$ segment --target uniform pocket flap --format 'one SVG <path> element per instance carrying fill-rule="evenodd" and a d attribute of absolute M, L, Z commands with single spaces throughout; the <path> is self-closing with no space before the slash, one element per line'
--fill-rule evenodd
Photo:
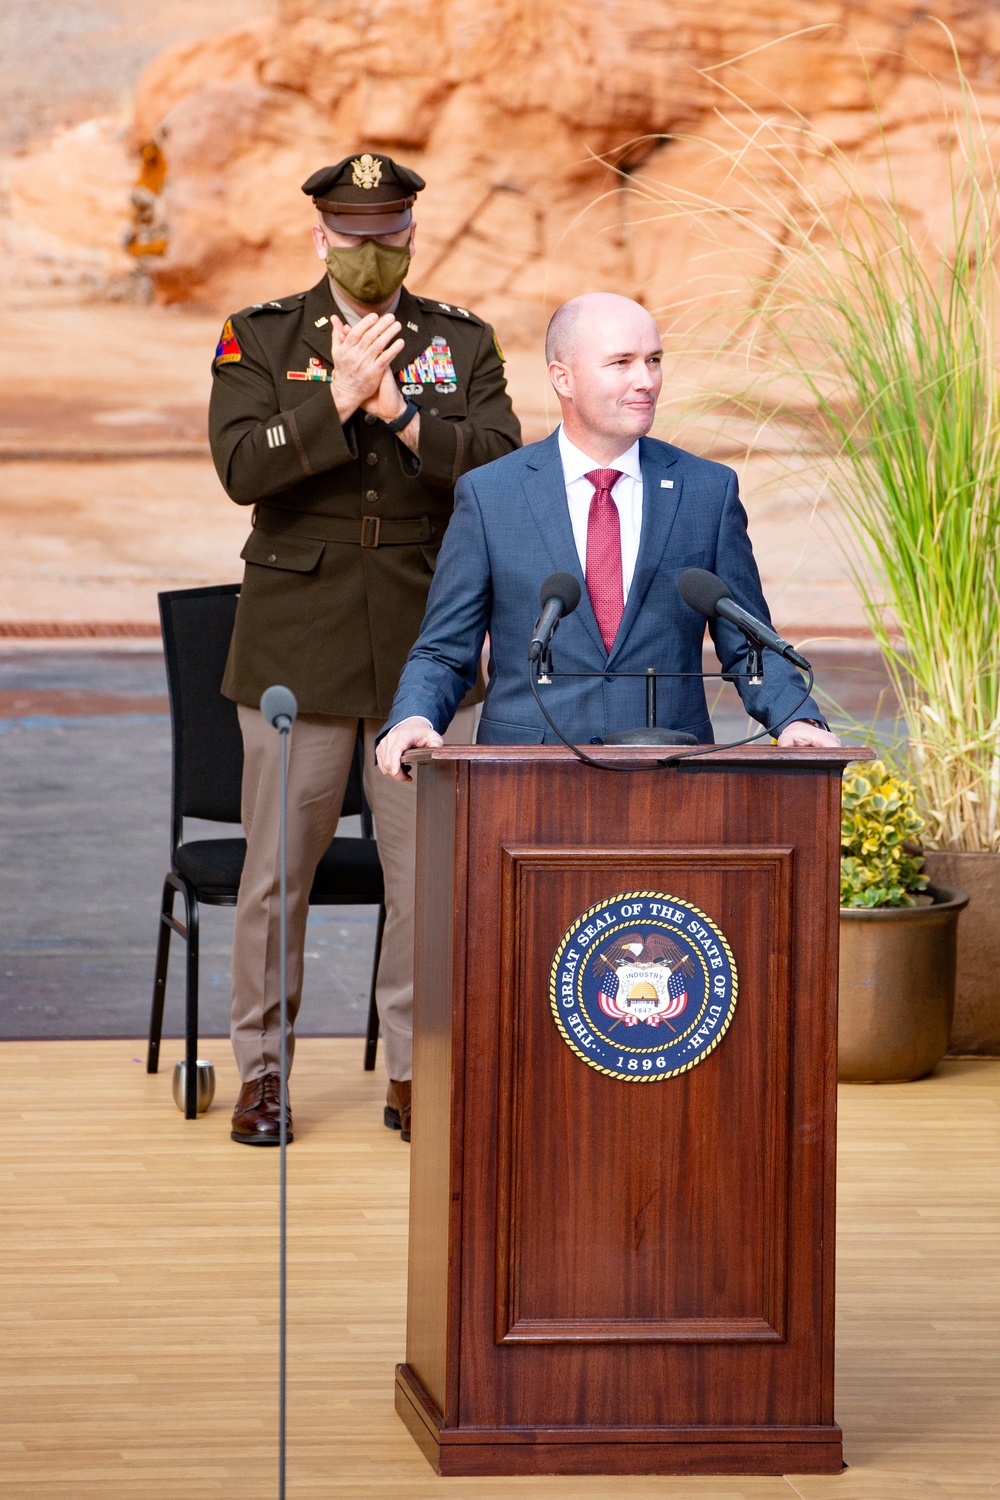
<path fill-rule="evenodd" d="M 245 561 L 262 566 L 303 573 L 310 572 L 318 565 L 326 544 L 321 540 L 291 536 L 279 536 L 255 530 L 248 539 L 241 553 L 241 558 Z"/>

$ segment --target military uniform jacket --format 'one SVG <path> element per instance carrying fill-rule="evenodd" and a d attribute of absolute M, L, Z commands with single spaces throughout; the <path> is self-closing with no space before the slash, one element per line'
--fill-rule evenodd
<path fill-rule="evenodd" d="M 453 488 L 459 476 L 520 446 L 520 430 L 506 390 L 503 365 L 491 328 L 466 310 L 410 294 L 403 288 L 395 311 L 406 345 L 391 367 L 404 394 L 420 407 L 419 455 L 414 455 L 381 420 L 359 409 L 342 426 L 330 393 L 331 318 L 337 309 L 326 276 L 310 291 L 245 310 L 228 320 L 214 361 L 209 436 L 216 469 L 231 500 L 254 507 L 253 530 L 241 554 L 246 567 L 222 692 L 237 702 L 258 707 L 262 691 L 275 682 L 292 688 L 301 712 L 382 719 L 388 715 L 403 665 L 420 628 L 437 553 L 453 507 Z"/>

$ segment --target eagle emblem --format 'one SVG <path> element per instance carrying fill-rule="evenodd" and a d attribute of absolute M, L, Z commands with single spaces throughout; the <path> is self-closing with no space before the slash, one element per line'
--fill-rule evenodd
<path fill-rule="evenodd" d="M 668 1022 L 686 1009 L 688 997 L 684 976 L 693 970 L 691 958 L 673 941 L 660 932 L 625 932 L 599 954 L 603 972 L 598 999 L 601 1010 L 615 1021 L 623 1021 L 628 1028 L 644 1023 L 655 1028 L 663 1021 Z"/>
<path fill-rule="evenodd" d="M 380 183 L 382 175 L 382 164 L 380 160 L 365 152 L 359 158 L 352 161 L 352 185 L 368 190 L 372 189 Z"/>

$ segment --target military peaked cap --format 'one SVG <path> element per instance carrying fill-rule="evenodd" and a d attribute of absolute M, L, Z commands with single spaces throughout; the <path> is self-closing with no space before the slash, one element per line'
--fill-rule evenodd
<path fill-rule="evenodd" d="M 392 233 L 408 228 L 412 219 L 411 208 L 417 193 L 425 187 L 425 181 L 414 172 L 397 164 L 387 156 L 365 152 L 344 159 L 336 165 L 319 169 L 302 184 L 302 191 L 310 196 L 328 226 L 336 232 L 361 236 Z"/>

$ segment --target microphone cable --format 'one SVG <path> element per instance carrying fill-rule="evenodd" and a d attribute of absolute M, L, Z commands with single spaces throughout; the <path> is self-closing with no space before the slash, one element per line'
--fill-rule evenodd
<path fill-rule="evenodd" d="M 624 772 L 629 771 L 674 768 L 685 760 L 751 744 L 767 736 L 773 736 L 773 731 L 765 727 L 753 735 L 727 743 L 681 749 L 668 757 L 639 763 L 623 764 L 598 760 L 586 754 L 576 745 L 570 742 L 553 719 L 542 701 L 537 682 L 537 663 L 529 663 L 529 682 L 536 702 L 544 718 L 561 743 L 572 751 L 576 758 L 585 764 L 598 769 Z M 804 705 L 811 696 L 815 680 L 813 669 L 809 665 L 807 674 L 808 680 L 802 696 L 787 717 L 791 722 L 798 709 Z"/>

